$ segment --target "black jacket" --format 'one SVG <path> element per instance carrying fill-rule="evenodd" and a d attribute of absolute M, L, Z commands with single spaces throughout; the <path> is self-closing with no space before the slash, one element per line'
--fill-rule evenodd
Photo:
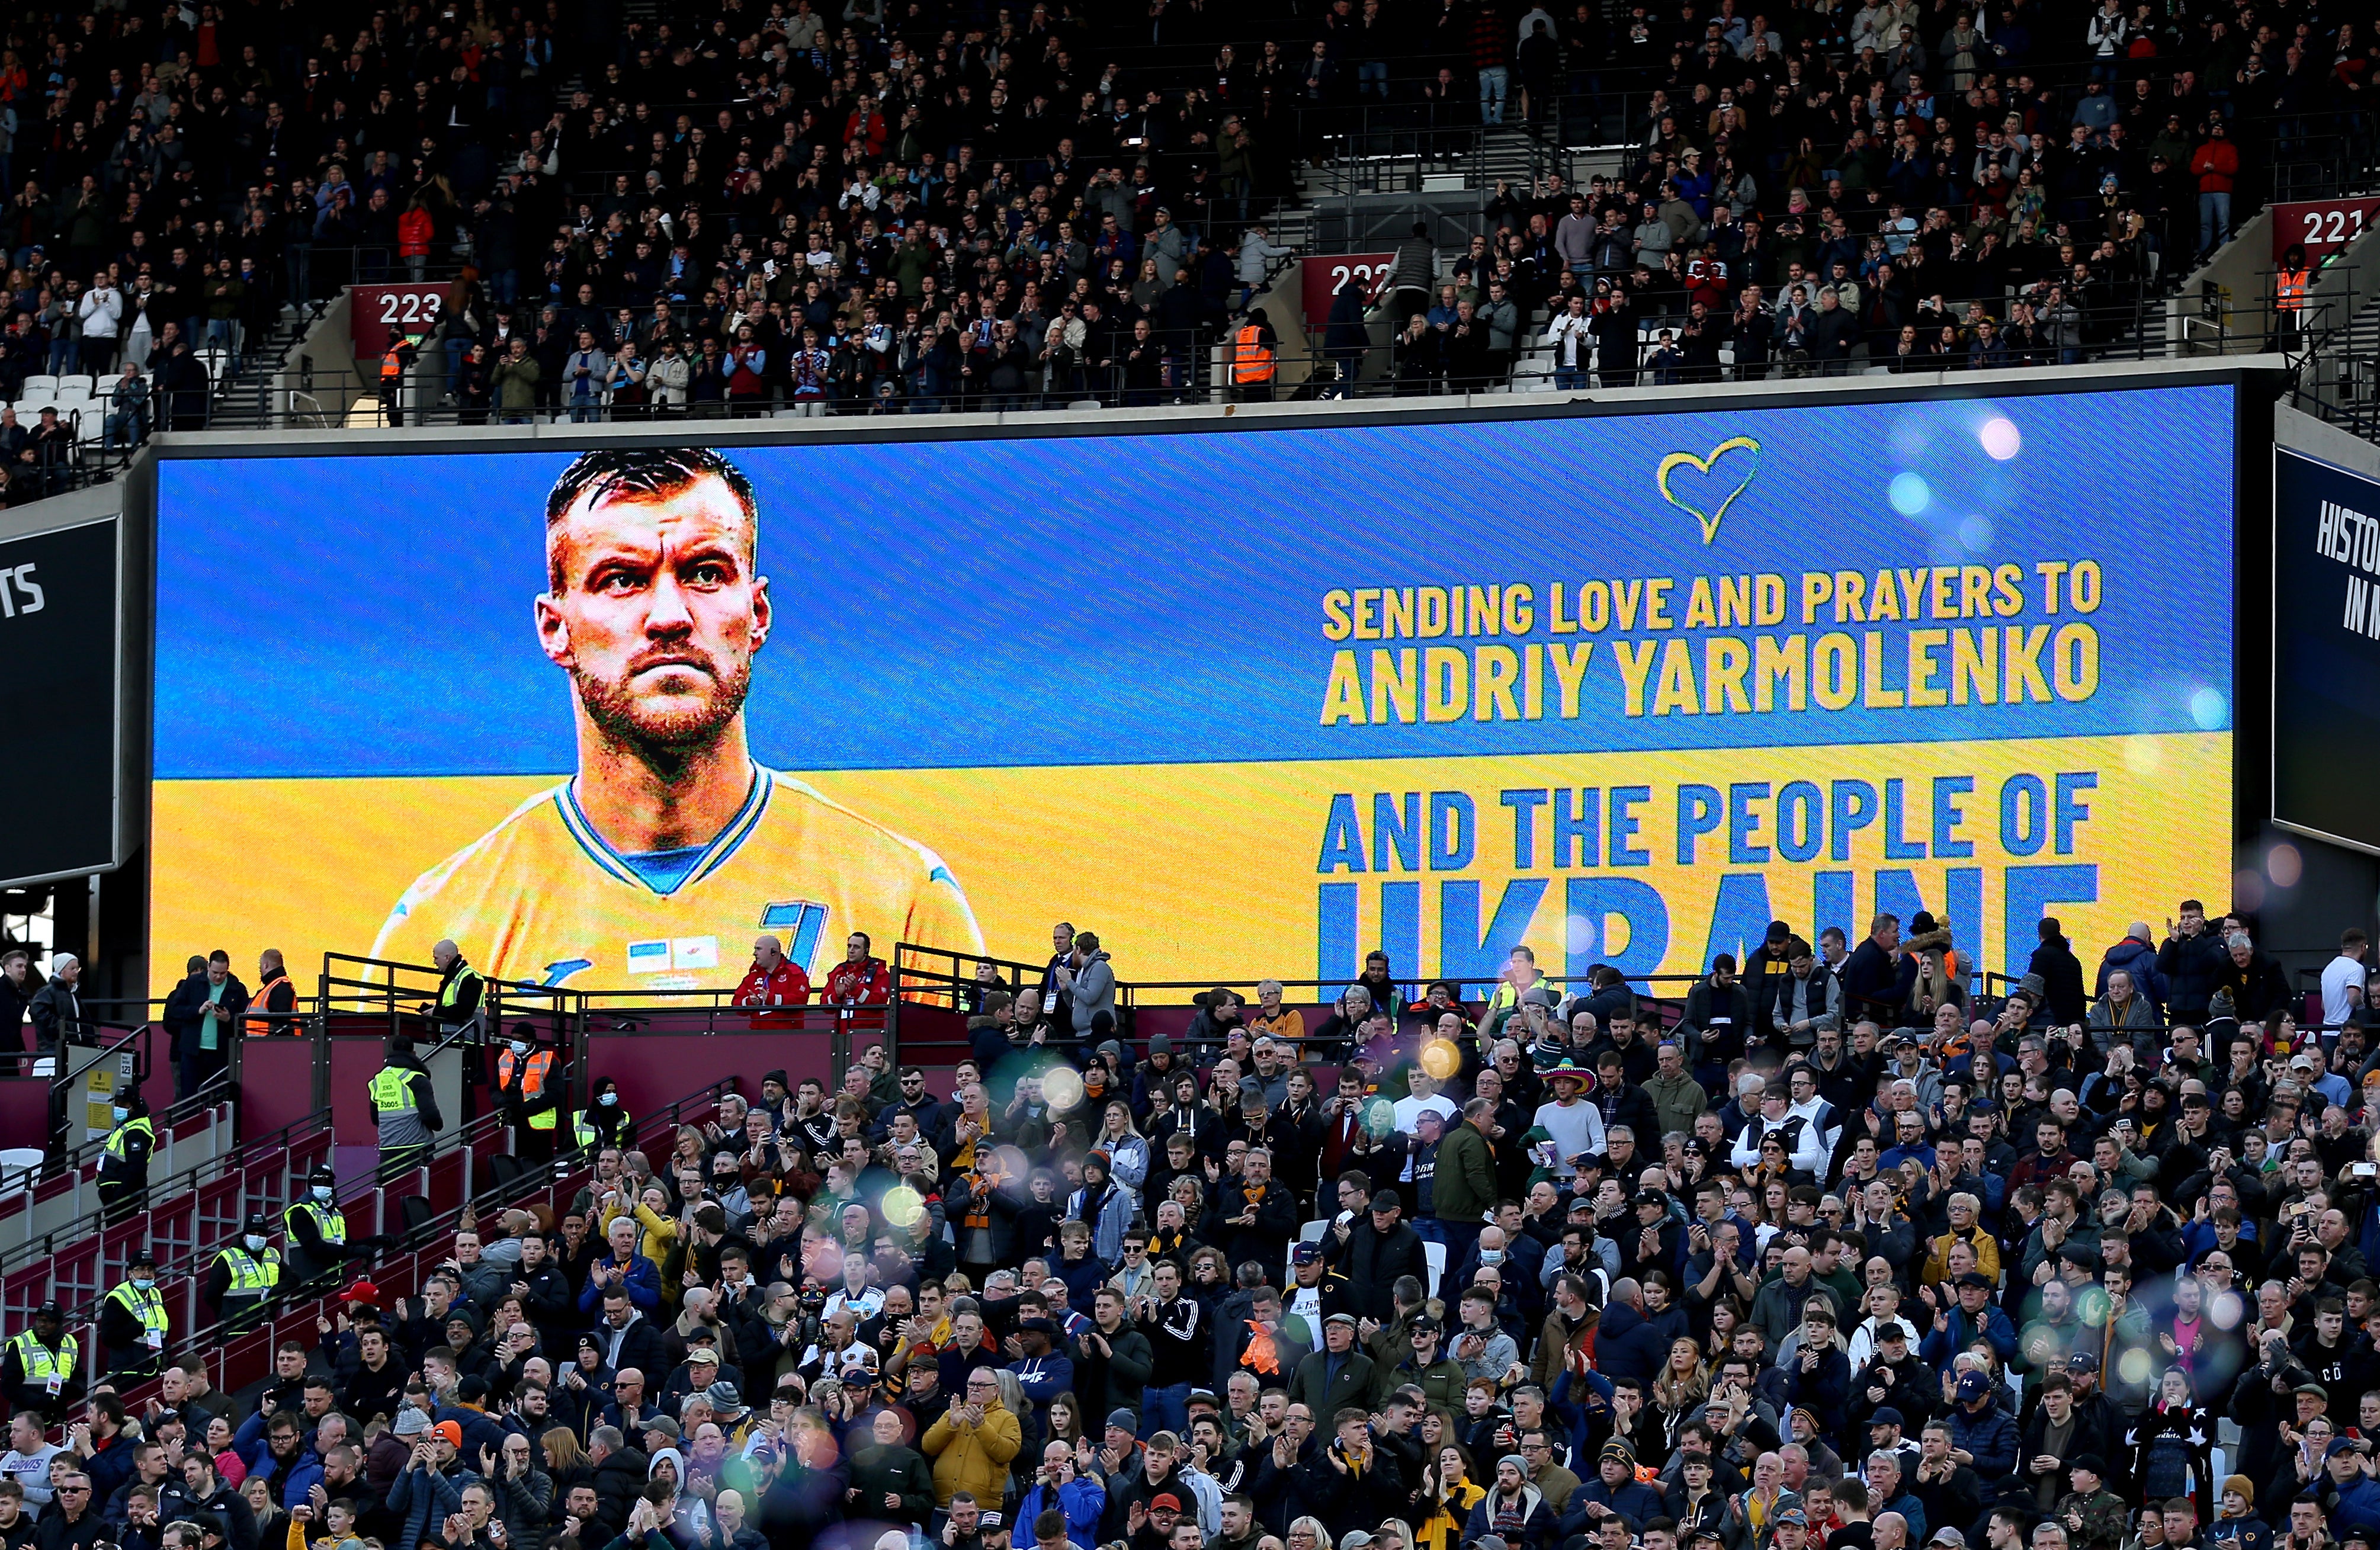
<path fill-rule="evenodd" d="M 2169 937 L 2157 951 L 2155 967 L 2168 981 L 2168 1014 L 2176 1020 L 2194 1023 L 2204 1019 L 2210 999 L 2230 968 L 2228 950 L 2211 927 L 2193 938 Z"/>
<path fill-rule="evenodd" d="M 1290 1188 L 1277 1181 L 1268 1181 L 1257 1202 L 1254 1226 L 1241 1226 L 1227 1219 L 1245 1214 L 1249 1201 L 1246 1187 L 1234 1179 L 1227 1179 L 1213 1193 L 1198 1232 L 1206 1241 L 1223 1247 L 1231 1264 L 1236 1265 L 1251 1259 L 1269 1265 L 1281 1260 L 1299 1225 L 1295 1199 Z"/>
<path fill-rule="evenodd" d="M 2027 972 L 2041 975 L 2045 982 L 2046 1005 L 2050 1023 L 2062 1027 L 2082 1024 L 2088 1015 L 2082 967 L 2063 937 L 2043 942 L 2031 956 Z"/>
<path fill-rule="evenodd" d="M 1873 1017 L 1888 1027 L 1897 1025 L 1916 975 L 1915 961 L 1904 957 L 1896 964 L 1894 957 L 1870 938 L 1863 940 L 1846 961 L 1842 976 L 1845 1018 L 1852 1021 Z"/>
<path fill-rule="evenodd" d="M 597 1497 L 596 1519 L 603 1526 L 607 1536 L 616 1536 L 624 1532 L 630 1512 L 642 1493 L 648 1479 L 649 1459 L 632 1445 L 607 1457 L 594 1468 L 593 1485 Z"/>
<path fill-rule="evenodd" d="M 2260 950 L 2252 950 L 2249 963 L 2243 967 L 2233 960 L 2226 949 L 2217 983 L 2233 993 L 2236 1016 L 2244 1022 L 2264 1022 L 2289 1005 L 2292 999 L 2284 974 L 2275 959 Z"/>
<path fill-rule="evenodd" d="M 64 1033 L 79 1026 L 83 1019 L 77 988 L 61 978 L 54 977 L 33 996 L 27 1010 L 36 1028 L 41 1047 L 53 1049 L 58 1046 Z"/>
<path fill-rule="evenodd" d="M 29 1002 L 39 991 L 30 973 L 22 988 L 17 982 L 0 974 L 0 1052 L 17 1051 L 24 1049 L 24 1027 Z"/>
<path fill-rule="evenodd" d="M 1387 1324 L 1394 1314 L 1392 1292 L 1397 1278 L 1410 1274 L 1428 1289 L 1427 1265 L 1424 1244 L 1414 1228 L 1401 1219 L 1386 1235 L 1379 1233 L 1367 1213 L 1351 1224 L 1347 1239 L 1334 1256 L 1333 1265 L 1346 1279 L 1348 1299 L 1357 1314 Z M 1325 1244 L 1336 1243 L 1335 1235 L 1327 1235 Z"/>

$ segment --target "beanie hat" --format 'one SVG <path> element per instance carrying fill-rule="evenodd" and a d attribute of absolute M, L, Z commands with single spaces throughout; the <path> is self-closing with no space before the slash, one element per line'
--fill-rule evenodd
<path fill-rule="evenodd" d="M 2234 1474 L 2225 1478 L 2222 1484 L 2222 1494 L 2227 1495 L 2237 1492 L 2252 1507 L 2255 1496 L 2254 1489 L 2250 1480 L 2243 1474 Z"/>

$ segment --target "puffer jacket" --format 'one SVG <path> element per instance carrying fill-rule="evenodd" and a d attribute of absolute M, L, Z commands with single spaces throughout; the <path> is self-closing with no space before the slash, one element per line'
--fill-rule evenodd
<path fill-rule="evenodd" d="M 954 1406 L 929 1428 L 922 1440 L 922 1450 L 933 1459 L 933 1478 L 938 1505 L 946 1508 L 958 1490 L 969 1491 L 979 1500 L 1003 1500 L 1007 1468 L 1023 1445 L 1023 1430 L 1017 1416 L 997 1402 L 986 1408 L 981 1423 L 972 1425 L 964 1417 L 962 1407 Z"/>

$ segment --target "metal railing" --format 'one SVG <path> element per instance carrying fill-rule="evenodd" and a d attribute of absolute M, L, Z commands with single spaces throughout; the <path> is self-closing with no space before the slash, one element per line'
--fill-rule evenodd
<path fill-rule="evenodd" d="M 310 1347 L 316 1343 L 316 1320 L 343 1310 L 330 1292 L 315 1290 L 271 1306 L 260 1320 L 200 1324 L 194 1315 L 207 1264 L 202 1257 L 160 1268 L 161 1283 L 169 1280 L 168 1307 L 184 1311 L 172 1345 L 204 1361 L 214 1387 L 232 1393 L 266 1374 L 281 1339 L 296 1338 Z M 416 1226 L 399 1229 L 418 1245 L 377 1257 L 370 1265 L 370 1277 L 384 1296 L 416 1296 L 431 1272 L 451 1252 L 452 1237 L 467 1216 L 531 1202 L 566 1202 L 591 1176 L 591 1159 L 581 1151 L 566 1170 L 541 1169 L 504 1174 L 491 1169 L 483 1180 L 467 1181 L 457 1202 Z M 741 1088 L 733 1076 L 712 1082 L 636 1124 L 637 1144 L 667 1146 L 679 1126 L 714 1118 L 722 1097 Z M 78 1336 L 97 1372 L 96 1320 L 100 1292 L 75 1298 L 68 1311 L 68 1331 Z M 121 1397 L 135 1414 L 160 1391 L 156 1379 L 126 1386 Z M 385 1187 L 347 1201 L 349 1210 L 369 1201 L 374 1221 L 384 1216 Z M 11 1327 L 22 1327 L 22 1314 L 10 1305 L 5 1312 Z"/>
<path fill-rule="evenodd" d="M 176 1204 L 221 1180 L 261 1178 L 265 1172 L 287 1173 L 293 1163 L 304 1169 L 329 1155 L 329 1112 L 325 1108 L 191 1167 L 150 1181 L 144 1195 L 147 1201 Z M 91 1210 L 65 1224 L 0 1250 L 0 1277 L 37 1261 L 54 1257 L 73 1244 L 100 1237 L 125 1218 L 102 1207 Z M 261 1209 L 266 1193 L 245 1181 L 239 1196 L 259 1202 L 256 1206 L 236 1205 L 222 1217 L 227 1234 L 249 1209 Z M 157 1222 L 144 1223 L 151 1247 L 166 1235 Z"/>

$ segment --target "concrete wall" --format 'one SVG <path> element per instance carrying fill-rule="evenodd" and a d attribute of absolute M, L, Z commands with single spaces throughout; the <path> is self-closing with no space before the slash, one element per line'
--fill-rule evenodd
<path fill-rule="evenodd" d="M 358 369 L 352 348 L 351 292 L 343 290 L 301 338 L 272 380 L 272 413 L 278 425 L 301 429 L 329 429 L 343 426 L 357 394 Z M 310 363 L 312 376 L 310 384 L 305 369 Z"/>
<path fill-rule="evenodd" d="M 2271 213 L 2265 210 L 2235 230 L 2234 236 L 2204 266 L 2187 277 L 2168 306 L 2169 339 L 2178 354 L 2247 354 L 2265 348 L 2271 333 Z M 2181 224 L 2194 234 L 2195 211 Z"/>

